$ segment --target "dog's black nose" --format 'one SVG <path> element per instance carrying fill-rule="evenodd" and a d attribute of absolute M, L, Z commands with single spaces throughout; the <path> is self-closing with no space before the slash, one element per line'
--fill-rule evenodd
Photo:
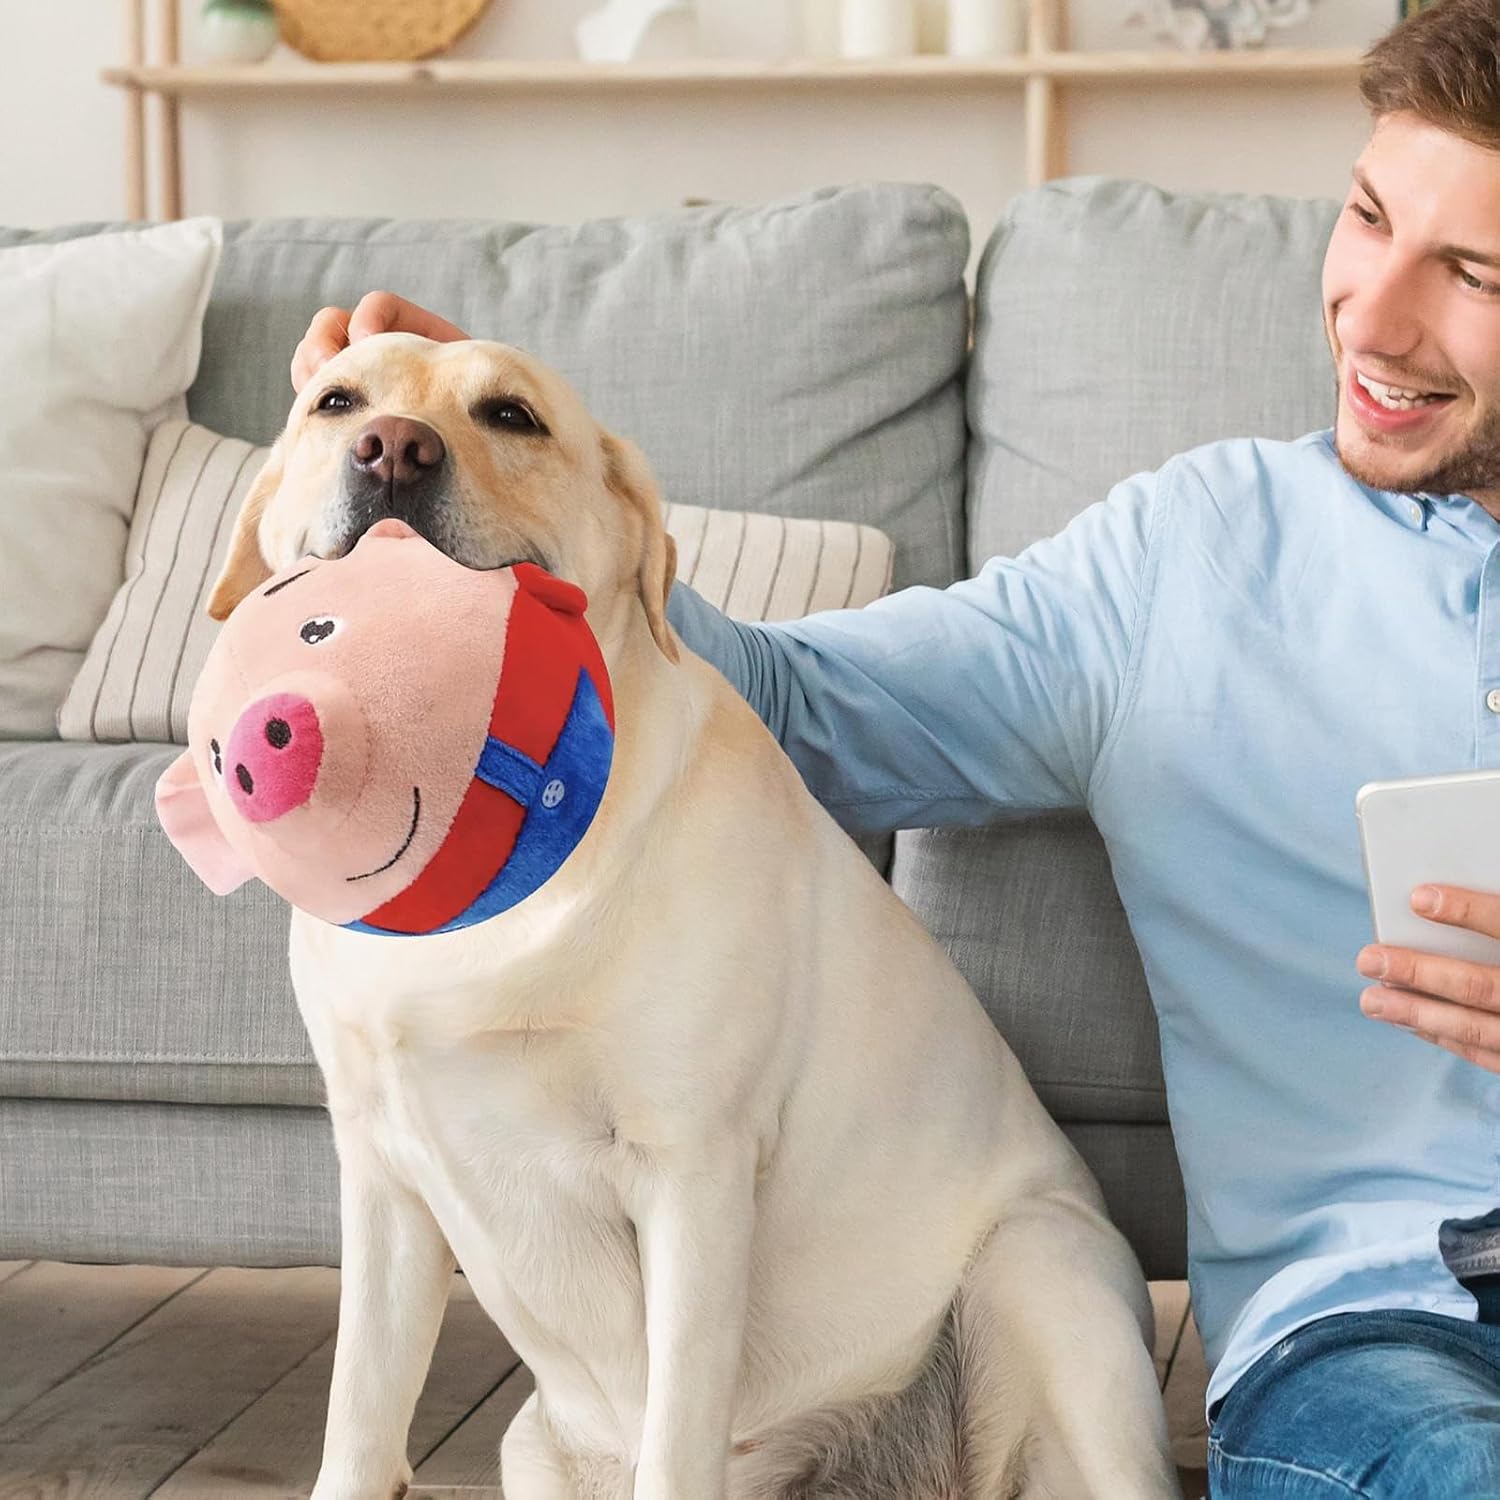
<path fill-rule="evenodd" d="M 398 487 L 408 485 L 428 474 L 442 464 L 446 454 L 445 446 L 439 434 L 427 424 L 410 418 L 381 415 L 369 422 L 357 435 L 349 451 L 349 463 L 356 471 L 376 477 L 385 484 Z"/>

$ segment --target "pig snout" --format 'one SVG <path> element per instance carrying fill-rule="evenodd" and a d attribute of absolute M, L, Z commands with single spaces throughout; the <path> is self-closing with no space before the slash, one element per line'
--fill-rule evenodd
<path fill-rule="evenodd" d="M 241 713 L 222 752 L 223 784 L 232 803 L 241 815 L 253 823 L 271 822 L 304 805 L 311 799 L 323 758 L 324 740 L 318 715 L 311 699 L 292 693 L 276 693 L 258 700 Z"/>

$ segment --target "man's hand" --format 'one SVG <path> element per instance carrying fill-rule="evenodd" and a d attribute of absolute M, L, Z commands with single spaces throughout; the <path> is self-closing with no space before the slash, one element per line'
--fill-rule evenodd
<path fill-rule="evenodd" d="M 1492 966 L 1377 944 L 1362 949 L 1356 963 L 1361 975 L 1385 981 L 1363 991 L 1359 1000 L 1364 1014 L 1415 1032 L 1418 1036 L 1492 1072 L 1500 1073 L 1500 966 Z M 1412 910 L 1431 920 L 1500 939 L 1500 896 L 1451 887 L 1426 885 L 1412 891 Z"/>
<path fill-rule="evenodd" d="M 336 307 L 325 307 L 316 314 L 295 351 L 291 365 L 291 378 L 294 390 L 299 390 L 319 367 L 351 343 L 369 335 L 385 332 L 408 332 L 440 342 L 460 341 L 469 338 L 467 334 L 441 317 L 389 292 L 372 292 L 365 295 L 352 312 Z"/>

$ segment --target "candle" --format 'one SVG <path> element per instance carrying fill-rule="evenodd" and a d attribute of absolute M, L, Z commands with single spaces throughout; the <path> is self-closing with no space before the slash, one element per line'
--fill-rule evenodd
<path fill-rule="evenodd" d="M 841 52 L 847 58 L 874 58 L 912 55 L 916 49 L 916 14 L 913 0 L 841 0 Z"/>
<path fill-rule="evenodd" d="M 923 53 L 943 54 L 947 49 L 947 0 L 916 0 L 917 30 L 918 51 Z"/>
<path fill-rule="evenodd" d="M 951 56 L 978 57 L 1022 51 L 1025 46 L 1027 11 L 1027 0 L 948 0 L 948 49 Z"/>
<path fill-rule="evenodd" d="M 841 52 L 841 0 L 802 0 L 802 41 L 803 55 L 810 58 L 836 58 Z"/>

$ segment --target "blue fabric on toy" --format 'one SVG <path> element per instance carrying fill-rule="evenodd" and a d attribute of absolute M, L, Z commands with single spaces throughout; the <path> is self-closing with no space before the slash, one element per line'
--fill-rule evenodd
<path fill-rule="evenodd" d="M 448 932 L 467 927 L 512 908 L 532 894 L 560 868 L 589 828 L 601 802 L 612 763 L 614 736 L 595 686 L 586 672 L 580 672 L 573 702 L 553 750 L 544 766 L 493 736 L 487 740 L 475 771 L 476 777 L 508 795 L 527 809 L 510 855 L 486 889 L 469 906 L 432 932 Z M 344 924 L 350 930 L 389 936 L 418 936 L 354 921 Z"/>

